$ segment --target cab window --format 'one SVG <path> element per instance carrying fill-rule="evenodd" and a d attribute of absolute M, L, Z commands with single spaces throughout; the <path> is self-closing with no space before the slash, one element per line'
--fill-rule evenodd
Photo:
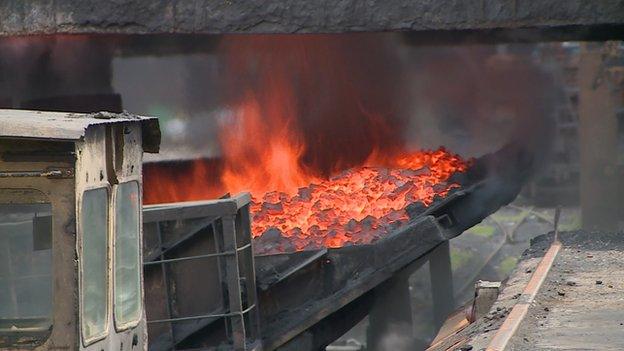
<path fill-rule="evenodd" d="M 140 200 L 138 182 L 123 183 L 116 187 L 114 210 L 115 210 L 115 226 L 114 230 L 115 240 L 114 269 L 115 273 L 114 277 L 114 304 L 115 322 L 118 329 L 122 329 L 138 322 L 141 311 L 141 290 L 140 273 L 141 265 L 139 253 L 140 248 L 139 225 Z"/>
<path fill-rule="evenodd" d="M 0 347 L 12 345 L 29 344 L 39 344 L 47 338 L 52 327 L 52 206 L 48 203 L 4 203 L 0 202 Z M 4 193 L 0 188 L 0 196 Z M 22 192 L 21 197 L 26 197 Z"/>
<path fill-rule="evenodd" d="M 84 342 L 87 344 L 105 335 L 107 331 L 108 309 L 108 190 L 104 187 L 83 192 L 80 216 L 81 240 L 81 304 L 82 308 L 81 329 Z"/>

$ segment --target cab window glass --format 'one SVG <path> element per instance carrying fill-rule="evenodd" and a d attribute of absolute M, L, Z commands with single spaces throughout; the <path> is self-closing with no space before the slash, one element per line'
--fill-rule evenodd
<path fill-rule="evenodd" d="M 0 203 L 0 346 L 38 343 L 46 338 L 52 326 L 52 206 L 48 203 L 25 204 L 17 203 Z"/>
<path fill-rule="evenodd" d="M 100 188 L 87 191 L 83 194 L 80 217 L 80 221 L 82 240 L 81 271 L 82 281 L 81 287 L 82 305 L 82 335 L 86 343 L 103 335 L 107 331 L 108 291 L 108 237 L 107 233 L 108 223 L 108 192 L 106 188 Z"/>
<path fill-rule="evenodd" d="M 138 182 L 127 182 L 116 187 L 115 206 L 115 249 L 114 266 L 115 271 L 114 308 L 116 325 L 120 328 L 136 322 L 140 317 L 141 296 L 140 283 L 140 273 L 141 265 L 139 253 L 139 218 L 140 202 Z"/>

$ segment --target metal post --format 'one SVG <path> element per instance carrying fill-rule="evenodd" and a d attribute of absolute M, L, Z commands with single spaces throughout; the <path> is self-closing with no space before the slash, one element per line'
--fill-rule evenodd
<path fill-rule="evenodd" d="M 170 297 L 170 286 L 168 278 L 166 263 L 162 262 L 165 258 L 164 252 L 165 250 L 163 243 L 162 234 L 160 226 L 160 222 L 156 222 L 156 228 L 159 247 L 160 252 L 159 259 L 161 261 L 160 266 L 161 271 L 162 275 L 163 285 L 165 289 L 165 297 L 167 302 L 166 309 L 168 318 L 173 318 L 172 313 L 173 309 L 171 305 L 173 300 Z M 168 330 L 171 341 L 172 350 L 176 350 L 177 341 L 175 338 L 175 334 L 173 324 L 175 322 L 168 322 Z"/>
<path fill-rule="evenodd" d="M 217 256 L 219 279 L 219 286 L 223 288 L 221 290 L 222 294 L 222 298 L 224 302 L 228 301 L 227 290 L 222 287 L 226 287 L 227 277 L 227 269 L 225 260 L 225 256 Z M 216 252 L 221 253 L 225 252 L 223 237 L 222 222 L 221 226 L 217 226 L 215 221 L 210 224 L 214 238 L 215 242 L 215 246 Z M 226 334 L 228 337 L 232 334 L 231 332 L 231 328 L 228 318 L 223 319 Z"/>
<path fill-rule="evenodd" d="M 229 303 L 229 312 L 233 314 L 230 318 L 232 331 L 233 346 L 235 350 L 245 350 L 245 340 L 246 340 L 244 323 L 240 282 L 239 281 L 240 277 L 238 261 L 238 256 L 236 235 L 235 218 L 234 214 L 222 217 L 224 251 L 233 251 L 234 253 L 225 257 L 226 265 L 226 272 Z"/>
<path fill-rule="evenodd" d="M 450 243 L 446 241 L 435 248 L 430 254 L 429 264 L 432 293 L 434 317 L 434 321 L 436 328 L 440 328 L 443 324 L 447 317 L 451 314 L 455 307 L 451 262 L 450 259 Z"/>
<path fill-rule="evenodd" d="M 408 279 L 410 275 L 404 275 L 398 274 L 382 284 L 375 289 L 375 302 L 370 312 L 369 317 L 368 348 L 372 350 L 383 350 L 383 338 L 394 329 L 401 328 L 401 334 L 409 330 L 410 335 L 403 335 L 412 338 L 412 313 Z"/>
<path fill-rule="evenodd" d="M 247 267 L 248 271 L 244 273 L 247 281 L 246 285 L 247 306 L 256 305 L 250 312 L 248 320 L 250 324 L 248 330 L 251 335 L 246 336 L 249 338 L 256 339 L 259 337 L 259 325 L 260 325 L 258 305 L 256 291 L 255 263 L 253 256 L 253 241 L 251 231 L 251 222 L 249 210 L 249 204 L 239 209 L 237 216 L 238 226 L 245 241 L 245 243 L 249 243 L 249 251 L 248 255 L 244 254 L 248 261 L 249 266 Z M 246 230 L 250 232 L 243 232 Z"/>

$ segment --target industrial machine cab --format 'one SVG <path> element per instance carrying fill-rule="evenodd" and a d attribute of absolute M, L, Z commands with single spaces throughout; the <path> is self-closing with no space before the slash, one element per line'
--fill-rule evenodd
<path fill-rule="evenodd" d="M 158 151 L 160 136 L 157 119 L 123 114 L 100 113 L 84 114 L 14 110 L 0 110 L 0 349 L 67 350 L 142 350 L 148 348 L 143 295 L 141 244 L 142 236 L 142 153 Z"/>

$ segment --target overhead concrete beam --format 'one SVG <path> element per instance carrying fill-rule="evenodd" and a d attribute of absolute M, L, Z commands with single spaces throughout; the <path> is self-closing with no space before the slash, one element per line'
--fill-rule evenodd
<path fill-rule="evenodd" d="M 126 34 L 204 33 L 209 34 L 236 33 L 323 33 L 385 31 L 411 31 L 422 32 L 441 31 L 460 32 L 464 31 L 500 35 L 500 30 L 538 30 L 548 36 L 549 31 L 561 32 L 565 28 L 574 31 L 572 39 L 582 40 L 596 35 L 622 37 L 624 22 L 624 0 L 553 0 L 531 1 L 509 0 L 321 0 L 126 0 L 111 1 L 90 0 L 6 0 L 0 2 L 0 35 L 7 36 L 38 34 L 68 34 L 91 33 Z"/>

